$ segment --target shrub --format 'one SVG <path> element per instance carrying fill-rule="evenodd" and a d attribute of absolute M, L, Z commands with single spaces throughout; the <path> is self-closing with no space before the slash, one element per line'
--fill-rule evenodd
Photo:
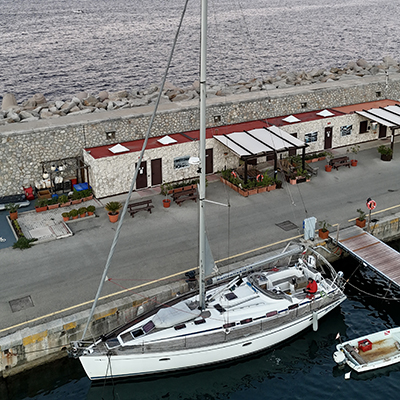
<path fill-rule="evenodd" d="M 32 247 L 34 241 L 38 241 L 37 240 L 36 238 L 27 239 L 26 237 L 21 237 L 13 244 L 13 248 L 16 249 L 18 248 L 22 250 L 25 249 Z"/>

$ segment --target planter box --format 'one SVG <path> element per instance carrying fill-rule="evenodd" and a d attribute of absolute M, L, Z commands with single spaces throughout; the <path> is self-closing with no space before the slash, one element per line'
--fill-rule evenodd
<path fill-rule="evenodd" d="M 356 221 L 356 225 L 360 227 L 360 228 L 364 228 L 366 224 L 366 219 L 365 219 L 361 221 L 357 218 Z"/>
<path fill-rule="evenodd" d="M 37 198 L 40 199 L 47 199 L 51 198 L 51 194 L 49 190 L 40 190 L 39 189 Z"/>
<path fill-rule="evenodd" d="M 59 206 L 59 203 L 55 203 L 57 204 L 52 204 L 47 206 L 48 209 L 51 210 L 49 209 L 54 209 L 59 208 L 60 204 Z"/>
<path fill-rule="evenodd" d="M 247 190 L 248 194 L 248 195 L 252 195 L 257 194 L 258 190 L 257 192 L 257 188 L 253 189 L 249 189 Z"/>
<path fill-rule="evenodd" d="M 36 212 L 42 212 L 47 210 L 47 206 L 43 206 L 45 207 L 35 207 Z"/>
<path fill-rule="evenodd" d="M 267 188 L 268 192 L 272 191 L 276 189 L 276 184 L 272 185 L 269 185 Z"/>
<path fill-rule="evenodd" d="M 71 205 L 73 205 L 78 204 L 82 202 L 82 199 L 78 199 L 76 200 L 71 200 Z"/>
<path fill-rule="evenodd" d="M 71 203 L 69 200 L 68 202 L 60 204 L 60 207 L 66 207 L 71 205 Z"/>
<path fill-rule="evenodd" d="M 257 193 L 261 193 L 266 192 L 268 188 L 265 186 L 263 187 L 258 187 L 257 189 Z"/>
<path fill-rule="evenodd" d="M 247 196 L 249 195 L 247 190 L 245 190 L 235 187 L 239 190 L 237 190 L 239 194 L 245 197 L 249 197 Z"/>

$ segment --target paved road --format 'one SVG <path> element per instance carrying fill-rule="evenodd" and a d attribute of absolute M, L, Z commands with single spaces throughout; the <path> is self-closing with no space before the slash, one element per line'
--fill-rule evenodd
<path fill-rule="evenodd" d="M 379 143 L 362 145 L 362 151 L 357 155 L 358 167 L 343 167 L 329 173 L 324 171 L 325 161 L 318 162 L 319 173 L 311 182 L 294 186 L 285 184 L 283 189 L 246 198 L 240 196 L 219 182 L 208 183 L 207 196 L 210 200 L 231 204 L 230 208 L 207 204 L 206 210 L 209 239 L 215 260 L 219 260 L 297 236 L 302 234 L 302 223 L 305 218 L 314 216 L 319 220 L 326 220 L 332 225 L 339 224 L 344 227 L 354 224 L 358 208 L 366 209 L 365 203 L 368 196 L 377 201 L 376 218 L 400 211 L 399 190 L 400 154 L 390 162 L 382 162 L 376 149 Z M 104 210 L 100 209 L 98 217 L 70 225 L 75 236 L 38 245 L 30 249 L 21 251 L 8 247 L 0 250 L 1 279 L 0 284 L 0 337 L 9 332 L 8 328 L 37 318 L 41 321 L 48 320 L 45 316 L 71 307 L 70 313 L 77 311 L 76 305 L 91 301 L 95 295 L 117 225 L 111 224 Z M 180 207 L 174 204 L 168 209 L 162 208 L 162 197 L 157 195 L 152 198 L 155 206 L 152 214 L 140 212 L 134 218 L 126 217 L 109 273 L 112 282 L 105 283 L 103 294 L 111 294 L 196 267 L 197 263 L 197 203 L 187 201 Z M 33 306 L 12 313 L 10 301 L 30 296 Z M 285 231 L 275 224 L 289 220 L 300 229 Z M 0 226 L 4 232 L 4 214 L 0 214 Z M 344 150 L 335 150 L 335 154 L 343 154 Z M 383 213 L 378 211 L 397 206 Z"/>

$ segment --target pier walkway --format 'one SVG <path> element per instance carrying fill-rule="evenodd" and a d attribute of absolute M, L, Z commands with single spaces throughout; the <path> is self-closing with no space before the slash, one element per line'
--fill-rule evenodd
<path fill-rule="evenodd" d="M 340 247 L 350 254 L 381 275 L 388 279 L 398 287 L 400 288 L 400 254 L 395 250 L 369 233 L 356 226 L 354 226 L 339 231 L 339 237 L 336 232 L 330 234 L 331 239 Z"/>

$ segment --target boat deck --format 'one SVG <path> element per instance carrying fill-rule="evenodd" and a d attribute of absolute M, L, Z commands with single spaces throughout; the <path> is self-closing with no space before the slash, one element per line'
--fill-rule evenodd
<path fill-rule="evenodd" d="M 330 234 L 331 239 L 343 249 L 372 269 L 392 282 L 400 289 L 400 254 L 395 250 L 369 233 L 358 227 L 354 226 L 339 231 L 339 236 L 335 233 Z"/>

